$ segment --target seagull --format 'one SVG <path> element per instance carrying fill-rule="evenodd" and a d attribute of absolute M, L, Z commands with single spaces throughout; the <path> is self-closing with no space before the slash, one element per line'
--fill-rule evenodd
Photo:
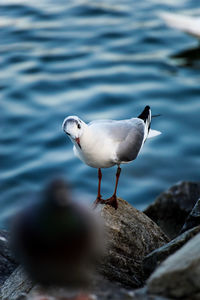
<path fill-rule="evenodd" d="M 171 27 L 173 27 L 180 30 L 197 38 L 200 39 L 200 17 L 195 17 L 172 13 L 164 12 L 162 13 L 160 13 L 160 15 L 167 24 Z"/>
<path fill-rule="evenodd" d="M 120 165 L 128 163 L 136 159 L 147 138 L 151 138 L 162 133 L 158 131 L 150 129 L 151 119 L 151 110 L 149 106 L 146 106 L 143 111 L 138 117 L 124 120 L 96 120 L 87 124 L 77 116 L 69 116 L 64 119 L 62 126 L 63 130 L 67 134 L 74 145 L 73 148 L 74 154 L 87 165 L 98 169 L 98 190 L 97 197 L 94 203 L 94 209 L 99 204 L 108 204 L 117 209 L 118 205 L 116 196 L 118 183 L 121 171 Z M 101 168 L 108 168 L 117 165 L 116 180 L 113 196 L 108 199 L 104 200 L 101 195 L 101 185 L 102 175 Z"/>

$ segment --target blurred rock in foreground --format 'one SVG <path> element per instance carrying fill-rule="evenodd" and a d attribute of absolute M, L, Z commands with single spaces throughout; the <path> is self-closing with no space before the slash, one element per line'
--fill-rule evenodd
<path fill-rule="evenodd" d="M 106 242 L 107 250 L 104 257 L 101 262 L 100 266 L 100 270 L 109 280 L 113 280 L 132 287 L 138 287 L 142 285 L 144 281 L 144 276 L 142 268 L 142 262 L 144 257 L 155 249 L 158 248 L 168 242 L 168 239 L 159 227 L 143 213 L 132 206 L 127 202 L 121 199 L 118 199 L 118 209 L 116 210 L 112 207 L 108 205 L 102 207 L 101 215 L 104 220 L 105 226 Z"/>
<path fill-rule="evenodd" d="M 147 283 L 147 289 L 149 293 L 170 297 L 170 299 L 200 299 L 200 284 L 199 280 L 200 276 L 200 234 L 198 234 L 187 243 L 179 250 L 164 261 L 156 270 L 149 279 Z"/>
<path fill-rule="evenodd" d="M 176 184 L 164 192 L 159 195 L 155 202 L 145 209 L 144 213 L 156 223 L 170 239 L 175 238 L 179 233 L 188 215 L 196 203 L 200 195 L 200 183 L 190 182 L 181 182 Z"/>

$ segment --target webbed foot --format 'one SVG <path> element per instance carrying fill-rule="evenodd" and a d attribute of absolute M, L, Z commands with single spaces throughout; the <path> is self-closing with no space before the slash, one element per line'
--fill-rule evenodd
<path fill-rule="evenodd" d="M 106 200 L 102 199 L 101 196 L 101 195 L 97 197 L 92 206 L 92 209 L 94 209 L 100 204 L 105 204 Z"/>
<path fill-rule="evenodd" d="M 103 201 L 106 201 L 104 203 L 107 205 L 109 205 L 116 209 L 118 208 L 117 196 L 115 195 L 113 195 L 113 196 Z"/>

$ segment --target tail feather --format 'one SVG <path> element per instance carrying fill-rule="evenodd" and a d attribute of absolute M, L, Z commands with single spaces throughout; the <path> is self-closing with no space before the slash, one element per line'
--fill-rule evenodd
<path fill-rule="evenodd" d="M 137 117 L 143 120 L 145 124 L 144 138 L 143 142 L 145 142 L 146 138 L 147 139 L 150 128 L 151 120 L 151 111 L 150 106 L 146 106 L 143 111 L 143 112 Z"/>
<path fill-rule="evenodd" d="M 150 106 L 146 106 L 142 112 L 138 117 L 139 118 L 143 120 L 144 120 L 145 124 L 146 122 L 149 118 L 151 122 L 151 111 Z"/>
<path fill-rule="evenodd" d="M 161 132 L 156 130 L 150 129 L 148 134 L 147 138 L 152 138 L 156 136 L 161 134 Z"/>
<path fill-rule="evenodd" d="M 152 118 L 154 118 L 162 116 L 161 114 L 155 114 L 157 115 L 152 115 Z"/>
<path fill-rule="evenodd" d="M 144 142 L 143 140 L 144 143 L 147 138 L 152 138 L 156 136 L 161 134 L 161 132 L 156 130 L 150 129 L 151 122 L 151 118 L 154 117 L 160 116 L 161 115 L 157 115 L 151 116 L 151 111 L 150 106 L 146 106 L 142 112 L 138 117 L 139 118 L 143 120 L 145 124 L 144 138 Z"/>

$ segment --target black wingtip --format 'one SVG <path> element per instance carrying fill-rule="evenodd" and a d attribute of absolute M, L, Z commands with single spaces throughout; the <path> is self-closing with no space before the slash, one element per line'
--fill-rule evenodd
<path fill-rule="evenodd" d="M 144 120 L 144 123 L 146 121 L 149 115 L 150 108 L 151 107 L 147 105 L 144 109 L 143 112 L 137 117 L 139 118 L 143 120 Z"/>

